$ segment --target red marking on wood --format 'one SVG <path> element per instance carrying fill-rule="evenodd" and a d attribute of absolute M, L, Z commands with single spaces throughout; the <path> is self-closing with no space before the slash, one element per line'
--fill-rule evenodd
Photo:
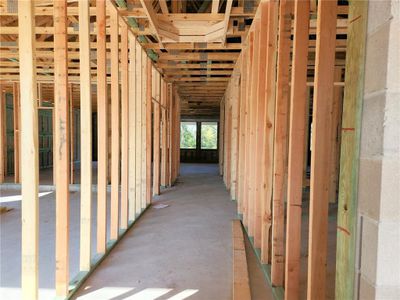
<path fill-rule="evenodd" d="M 337 229 L 341 231 L 350 236 L 351 234 L 348 230 L 340 226 L 337 226 Z"/>
<path fill-rule="evenodd" d="M 342 128 L 342 131 L 355 131 L 355 128 Z"/>

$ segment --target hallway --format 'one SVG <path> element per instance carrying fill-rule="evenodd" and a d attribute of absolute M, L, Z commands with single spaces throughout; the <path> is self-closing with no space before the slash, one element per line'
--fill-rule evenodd
<path fill-rule="evenodd" d="M 231 221 L 235 216 L 235 203 L 231 201 L 219 175 L 217 165 L 192 165 L 182 164 L 180 176 L 176 185 L 166 190 L 154 201 L 152 206 L 126 235 L 83 285 L 73 299 L 186 299 L 232 299 L 232 252 Z M 153 207 L 161 202 L 169 207 L 158 209 Z"/>

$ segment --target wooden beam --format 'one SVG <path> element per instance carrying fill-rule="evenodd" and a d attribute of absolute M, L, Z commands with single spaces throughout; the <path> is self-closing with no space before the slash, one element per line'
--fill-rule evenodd
<path fill-rule="evenodd" d="M 39 173 L 38 125 L 37 92 L 35 58 L 35 38 L 34 29 L 35 25 L 34 4 L 32 1 L 18 1 L 19 43 L 20 52 L 19 61 L 20 65 L 25 71 L 20 73 L 21 107 L 21 144 L 21 174 L 22 188 L 21 217 L 22 231 L 21 254 L 21 262 L 22 266 L 21 277 L 22 299 L 38 299 L 39 273 L 38 274 L 39 256 L 39 202 L 38 195 Z M 3 91 L 1 91 L 1 106 L 6 105 L 3 101 Z M 0 122 L 5 125 L 5 121 L 2 116 Z"/>
<path fill-rule="evenodd" d="M 364 78 L 366 47 L 367 25 L 368 1 L 351 1 L 349 7 L 349 18 L 348 43 L 346 56 L 345 79 L 345 84 L 342 119 L 341 146 L 338 207 L 337 232 L 336 266 L 335 299 L 349 299 L 353 298 L 355 293 L 356 263 L 356 255 L 357 219 L 358 179 L 362 106 L 364 97 Z"/>
<path fill-rule="evenodd" d="M 119 18 L 117 10 L 110 9 L 110 18 L 111 40 L 112 47 L 111 50 L 111 206 L 110 236 L 110 240 L 116 240 L 119 235 L 119 173 L 120 151 L 120 112 L 119 105 L 120 105 L 119 78 Z"/>
<path fill-rule="evenodd" d="M 153 195 L 160 195 L 160 85 L 161 81 L 160 75 L 154 67 L 154 74 L 153 72 L 154 79 L 153 81 L 154 85 L 153 89 L 155 93 L 154 98 L 158 101 L 154 103 L 154 107 L 153 118 L 154 122 L 153 133 Z"/>
<path fill-rule="evenodd" d="M 79 0 L 79 32 L 80 54 L 80 102 L 81 156 L 81 207 L 80 211 L 81 215 L 80 234 L 80 271 L 89 271 L 91 266 L 91 222 L 92 184 L 92 110 L 90 72 L 90 39 L 89 28 L 90 24 L 89 7 L 89 2 L 85 0 Z"/>
<path fill-rule="evenodd" d="M 288 129 L 289 101 L 290 97 L 289 78 L 291 38 L 289 31 L 291 24 L 291 16 L 293 12 L 293 3 L 289 0 L 284 0 L 280 2 L 279 13 L 280 17 L 279 22 L 279 36 L 277 66 L 277 88 L 276 99 L 275 122 L 274 157 L 274 165 L 272 216 L 272 241 L 271 268 L 271 281 L 274 286 L 283 286 L 284 280 L 284 267 L 285 261 L 284 257 L 285 253 L 284 244 L 284 225 L 285 215 L 284 211 L 285 191 L 285 180 L 287 169 L 287 151 Z"/>
<path fill-rule="evenodd" d="M 146 144 L 145 142 L 146 172 L 146 180 L 145 178 L 146 186 L 145 185 L 146 190 L 145 196 L 146 205 L 149 205 L 151 201 L 151 171 L 151 167 L 152 161 L 151 163 L 152 144 L 151 140 L 152 132 L 152 70 L 153 66 L 149 57 L 146 57 L 147 61 L 146 60 L 147 65 L 146 70 L 147 74 L 146 79 L 146 105 L 145 110 L 146 126 L 145 131 L 146 133 L 145 138 Z"/>
<path fill-rule="evenodd" d="M 211 13 L 214 14 L 218 14 L 219 8 L 220 0 L 212 0 L 212 6 Z"/>
<path fill-rule="evenodd" d="M 98 28 L 97 39 L 97 107 L 98 129 L 98 177 L 97 182 L 98 186 L 97 203 L 97 253 L 103 254 L 106 252 L 107 200 L 108 166 L 108 145 L 109 141 L 108 136 L 108 126 L 109 102 L 108 97 L 106 54 L 106 34 L 105 30 L 106 24 L 106 0 L 96 0 L 96 20 Z"/>
<path fill-rule="evenodd" d="M 318 2 L 316 55 L 314 87 L 313 112 L 313 130 L 311 144 L 311 160 L 310 203 L 309 240 L 307 295 L 307 299 L 321 299 L 325 297 L 326 287 L 326 267 L 327 251 L 328 217 L 329 178 L 330 170 L 329 162 L 331 151 L 331 114 L 333 98 L 334 83 L 335 50 L 336 28 L 336 18 L 337 2 L 328 0 L 322 0 Z"/>
<path fill-rule="evenodd" d="M 128 229 L 128 173 L 129 155 L 128 157 L 129 117 L 128 105 L 129 89 L 128 64 L 128 24 L 123 21 L 121 29 L 121 207 L 120 218 L 121 216 L 120 225 L 121 229 Z"/>
<path fill-rule="evenodd" d="M 229 22 L 232 8 L 233 0 L 227 0 L 226 3 L 226 8 L 223 23 L 222 36 L 221 41 L 224 46 L 225 46 L 226 42 L 226 37 L 228 29 Z"/>
<path fill-rule="evenodd" d="M 19 92 L 20 94 L 18 83 L 13 83 L 13 117 L 14 139 L 14 182 L 19 184 L 20 180 L 20 122 L 20 105 Z"/>
<path fill-rule="evenodd" d="M 307 63 L 309 31 L 309 13 L 310 5 L 309 1 L 303 0 L 296 0 L 294 10 L 294 30 L 292 68 L 291 87 L 290 108 L 289 142 L 288 149 L 289 153 L 288 162 L 287 210 L 286 249 L 285 278 L 285 300 L 299 299 L 300 271 L 301 226 L 302 182 L 303 176 L 304 142 L 306 113 L 305 109 L 307 100 Z"/>
<path fill-rule="evenodd" d="M 129 171 L 128 180 L 128 210 L 128 218 L 130 222 L 136 219 L 136 165 L 137 147 L 136 140 L 138 132 L 138 129 L 136 125 L 137 114 L 136 91 L 136 59 L 135 61 L 136 54 L 136 50 L 135 46 L 136 42 L 135 36 L 131 33 L 128 34 L 129 46 L 129 72 L 128 76 L 129 80 L 129 93 L 128 110 L 129 114 L 128 121 L 129 132 L 128 137 L 128 161 L 129 166 L 128 171 Z"/>
<path fill-rule="evenodd" d="M 54 117 L 54 134 L 55 138 L 54 147 L 58 151 L 54 151 L 55 173 L 56 197 L 56 296 L 64 297 L 68 295 L 69 281 L 69 158 L 69 128 L 68 83 L 68 59 L 67 36 L 67 0 L 54 1 L 54 68 L 54 95 L 55 102 Z"/>
<path fill-rule="evenodd" d="M 166 0 L 160 0 L 159 3 L 163 14 L 168 14 L 169 12 Z"/>
<path fill-rule="evenodd" d="M 152 5 L 152 1 L 142 0 L 140 0 L 140 2 L 146 14 L 151 25 L 154 29 L 154 31 L 161 49 L 165 48 L 164 47 L 161 38 L 159 34 L 159 27 L 156 13 L 155 12 Z"/>

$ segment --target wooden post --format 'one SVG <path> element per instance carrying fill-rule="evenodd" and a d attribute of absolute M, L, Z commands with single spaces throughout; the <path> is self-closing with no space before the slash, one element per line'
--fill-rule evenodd
<path fill-rule="evenodd" d="M 224 149 L 225 145 L 224 141 L 225 123 L 225 97 L 221 99 L 220 104 L 220 112 L 219 133 L 219 172 L 220 176 L 224 176 L 224 163 L 225 165 L 224 159 L 225 161 L 224 153 Z"/>
<path fill-rule="evenodd" d="M 128 164 L 129 160 L 128 153 L 128 138 L 129 134 L 128 130 L 129 122 L 128 105 L 129 89 L 128 66 L 128 27 L 127 23 L 123 22 L 121 30 L 121 222 L 121 229 L 128 229 Z"/>
<path fill-rule="evenodd" d="M 250 95 L 251 88 L 252 78 L 253 56 L 254 31 L 249 33 L 247 51 L 248 55 L 247 62 L 248 62 L 246 71 L 247 73 L 248 84 L 246 86 L 246 99 L 247 97 L 246 106 L 246 116 L 245 133 L 246 137 L 245 154 L 244 182 L 243 198 L 245 207 L 246 214 L 243 214 L 243 221 L 245 226 L 249 226 L 250 205 L 249 200 L 249 168 L 250 146 L 250 122 L 251 116 L 250 105 L 251 93 Z"/>
<path fill-rule="evenodd" d="M 75 157 L 74 148 L 74 140 L 75 136 L 74 123 L 73 99 L 73 86 L 71 82 L 69 85 L 69 102 L 70 116 L 69 114 L 70 122 L 70 184 L 74 184 L 74 155 Z"/>
<path fill-rule="evenodd" d="M 342 104 L 343 86 L 335 86 L 332 107 L 332 124 L 331 129 L 332 149 L 330 161 L 331 165 L 330 173 L 329 196 L 329 203 L 337 203 L 338 193 L 339 168 L 340 150 L 340 140 L 341 126 L 342 108 Z M 342 67 L 335 67 L 334 76 L 334 82 L 342 82 Z"/>
<path fill-rule="evenodd" d="M 136 155 L 137 157 L 136 151 L 137 147 L 136 142 L 137 131 L 138 132 L 136 124 L 137 107 L 136 98 L 136 67 L 135 55 L 136 51 L 135 46 L 136 40 L 134 35 L 130 32 L 128 33 L 129 47 L 129 76 L 128 74 L 129 82 L 129 90 L 128 109 L 129 113 L 128 122 L 128 148 L 129 173 L 128 184 L 129 187 L 128 192 L 128 218 L 130 222 L 136 219 Z"/>
<path fill-rule="evenodd" d="M 266 82 L 265 78 L 266 74 L 266 66 L 269 48 L 267 47 L 268 39 L 268 33 L 270 29 L 269 22 L 269 14 L 268 16 L 270 2 L 261 2 L 259 8 L 261 10 L 259 27 L 262 34 L 259 35 L 258 44 L 258 54 L 259 60 L 256 68 L 258 77 L 255 97 L 256 105 L 255 115 L 253 117 L 255 120 L 255 132 L 254 151 L 256 159 L 254 170 L 254 197 L 256 204 L 254 244 L 257 248 L 261 248 L 262 230 L 262 204 L 264 201 L 266 187 L 263 181 L 263 170 L 266 166 L 261 165 L 258 163 L 262 161 L 264 149 L 263 150 L 265 136 L 264 127 L 267 106 L 266 99 L 265 86 Z"/>
<path fill-rule="evenodd" d="M 169 131 L 168 129 L 169 135 L 168 139 L 169 147 L 169 162 L 168 181 L 168 185 L 172 187 L 172 178 L 173 158 L 173 129 L 173 102 L 174 100 L 172 90 L 172 85 L 170 82 L 168 85 L 167 93 L 168 91 L 169 119 L 168 125 Z"/>
<path fill-rule="evenodd" d="M 111 132 L 111 191 L 111 208 L 110 212 L 111 216 L 110 227 L 110 240 L 116 240 L 119 235 L 119 177 L 120 149 L 119 145 L 120 141 L 120 116 L 119 118 L 120 111 L 119 107 L 120 103 L 119 86 L 119 18 L 117 10 L 110 3 L 110 21 L 111 43 Z"/>
<path fill-rule="evenodd" d="M 167 134 L 168 136 L 167 129 L 167 85 L 161 77 L 161 105 L 162 103 L 161 120 L 162 127 L 161 146 L 162 150 L 161 155 L 161 185 L 165 187 L 166 185 L 167 187 L 167 181 L 168 159 L 168 155 Z"/>
<path fill-rule="evenodd" d="M 91 266 L 91 213 L 92 191 L 92 114 L 91 91 L 91 83 L 90 74 L 91 70 L 90 61 L 90 35 L 89 28 L 90 24 L 89 7 L 89 2 L 85 0 L 79 0 L 79 19 L 80 73 L 80 112 L 81 146 L 81 210 L 80 239 L 80 271 L 89 271 Z"/>
<path fill-rule="evenodd" d="M 5 179 L 6 171 L 6 139 L 6 117 L 5 112 L 6 106 L 5 91 L 1 90 L 0 91 L 0 156 L 0 183 L 3 183 Z"/>
<path fill-rule="evenodd" d="M 368 7 L 368 1 L 351 1 L 349 4 L 349 14 L 348 18 L 353 21 L 349 23 L 347 45 L 345 75 L 345 83 L 342 122 L 340 166 L 337 232 L 336 266 L 335 299 L 353 299 L 355 290 L 355 272 L 357 224 L 357 213 L 359 156 L 360 146 L 361 120 L 362 105 L 364 92 L 364 64 L 366 52 L 367 19 Z"/>
<path fill-rule="evenodd" d="M 256 198 L 255 183 L 256 179 L 255 175 L 256 165 L 256 158 L 251 149 L 255 149 L 256 145 L 255 131 L 256 129 L 256 115 L 257 111 L 256 107 L 258 102 L 257 91 L 257 85 L 259 80 L 260 80 L 257 66 L 259 66 L 259 47 L 260 25 L 260 19 L 256 19 L 254 22 L 254 38 L 253 47 L 250 48 L 253 53 L 253 67 L 251 70 L 252 76 L 251 74 L 250 94 L 249 109 L 250 113 L 249 128 L 249 158 L 248 195 L 249 202 L 248 219 L 248 229 L 249 235 L 254 237 L 254 244 L 256 248 L 261 248 L 261 232 L 257 232 L 257 236 L 255 235 L 257 226 L 256 222 L 261 220 L 261 200 Z"/>
<path fill-rule="evenodd" d="M 233 81 L 232 82 L 232 108 L 231 131 L 232 131 L 231 138 L 231 181 L 230 185 L 231 197 L 232 200 L 237 200 L 238 173 L 238 168 L 237 170 L 239 156 L 238 152 L 239 144 L 239 126 L 240 122 L 239 115 L 240 95 L 239 90 L 239 76 L 238 71 L 235 72 L 232 76 Z"/>
<path fill-rule="evenodd" d="M 250 31 L 248 39 L 248 44 L 247 48 L 248 54 L 247 74 L 248 82 L 246 93 L 246 99 L 247 97 L 246 106 L 246 115 L 247 113 L 246 122 L 246 141 L 245 154 L 246 156 L 245 161 L 244 180 L 245 178 L 244 187 L 244 191 L 243 198 L 245 202 L 246 210 L 246 214 L 243 215 L 243 221 L 245 226 L 249 227 L 250 204 L 249 195 L 249 176 L 250 172 L 249 167 L 249 160 L 251 151 L 250 150 L 250 122 L 251 116 L 250 105 L 251 93 L 250 95 L 251 88 L 252 78 L 253 56 L 254 31 Z"/>
<path fill-rule="evenodd" d="M 141 48 L 142 72 L 142 84 L 141 86 L 142 90 L 141 97 L 142 104 L 141 108 L 142 112 L 142 128 L 141 143 L 142 147 L 141 168 L 141 185 L 141 206 L 143 210 L 147 205 L 147 192 L 150 191 L 151 193 L 151 188 L 148 189 L 147 184 L 147 174 L 151 169 L 148 164 L 147 159 L 147 113 L 146 109 L 149 105 L 147 105 L 148 100 L 147 89 L 148 85 L 147 83 L 148 77 L 147 68 L 148 64 L 147 60 L 148 58 L 145 52 Z M 151 161 L 151 154 L 149 154 L 150 159 Z M 151 90 L 151 82 L 150 84 L 150 92 Z M 150 145 L 151 143 L 151 137 L 150 140 Z M 150 104 L 151 107 L 151 100 Z"/>
<path fill-rule="evenodd" d="M 242 52 L 241 64 L 240 69 L 241 74 L 240 81 L 240 110 L 239 115 L 240 122 L 239 135 L 239 155 L 238 170 L 239 174 L 238 185 L 238 212 L 245 216 L 245 208 L 243 196 L 244 185 L 245 177 L 244 179 L 245 158 L 245 154 L 246 137 L 245 133 L 246 123 L 246 104 L 247 100 L 246 96 L 247 76 L 247 52 L 245 48 Z"/>
<path fill-rule="evenodd" d="M 136 97 L 135 101 L 136 105 L 136 163 L 135 171 L 136 169 L 136 214 L 140 214 L 142 207 L 142 182 L 143 154 L 143 144 L 142 140 L 143 130 L 143 100 L 142 94 L 143 76 L 142 50 L 140 45 L 135 39 L 135 45 L 136 49 L 135 54 L 136 55 L 135 60 L 136 85 L 135 92 Z"/>
<path fill-rule="evenodd" d="M 145 138 L 146 142 L 145 144 L 146 148 L 145 152 L 146 164 L 146 198 L 145 196 L 146 203 L 146 207 L 151 201 L 151 164 L 152 166 L 151 158 L 152 144 L 151 140 L 152 130 L 152 69 L 153 67 L 150 58 L 146 56 L 147 61 L 147 65 L 146 72 L 147 70 L 146 83 L 146 108 L 145 112 L 146 124 L 146 134 Z"/>
<path fill-rule="evenodd" d="M 285 300 L 299 299 L 300 267 L 301 227 L 301 219 L 302 189 L 304 149 L 305 121 L 307 94 L 307 67 L 309 28 L 309 13 L 310 5 L 309 1 L 303 0 L 295 0 L 294 17 L 294 31 L 293 50 L 290 105 L 289 143 L 288 148 L 289 153 L 288 162 L 287 212 L 286 252 L 285 275 Z"/>
<path fill-rule="evenodd" d="M 13 84 L 13 116 L 14 138 L 14 182 L 19 184 L 20 180 L 20 108 L 19 89 L 18 85 L 15 81 Z"/>
<path fill-rule="evenodd" d="M 108 107 L 109 103 L 107 90 L 106 57 L 106 7 L 105 0 L 96 0 L 96 11 L 97 35 L 97 96 L 98 150 L 98 174 L 97 183 L 98 187 L 97 202 L 97 253 L 104 254 L 106 251 L 106 236 L 107 214 L 106 210 L 107 206 L 107 194 L 108 172 L 108 114 L 109 112 Z"/>
<path fill-rule="evenodd" d="M 311 144 L 311 165 L 310 198 L 309 243 L 307 297 L 309 299 L 321 299 L 325 297 L 326 287 L 326 260 L 327 252 L 329 185 L 329 181 L 330 167 L 329 163 L 331 152 L 331 113 L 333 100 L 335 52 L 336 36 L 337 2 L 328 0 L 322 0 L 318 2 L 317 27 L 314 90 L 313 113 L 313 128 Z"/>
<path fill-rule="evenodd" d="M 275 122 L 274 157 L 273 197 L 272 212 L 272 246 L 271 269 L 271 281 L 274 286 L 282 286 L 284 281 L 284 220 L 285 178 L 287 170 L 287 150 L 288 128 L 289 98 L 290 98 L 289 79 L 290 54 L 291 40 L 290 31 L 292 22 L 291 17 L 293 9 L 293 5 L 291 1 L 287 0 L 280 1 L 279 16 L 279 36 L 277 66 L 277 88 L 276 99 Z"/>
<path fill-rule="evenodd" d="M 55 137 L 54 148 L 56 199 L 56 296 L 64 297 L 68 294 L 69 280 L 69 178 L 70 159 L 69 150 L 69 112 L 68 89 L 68 66 L 67 25 L 67 0 L 54 1 L 54 97 L 55 101 L 54 118 L 54 129 Z"/>
<path fill-rule="evenodd" d="M 38 284 L 39 276 L 38 272 L 39 244 L 39 201 L 38 197 L 39 167 L 38 130 L 37 91 L 36 87 L 35 44 L 35 27 L 34 4 L 32 1 L 18 1 L 19 45 L 19 67 L 25 71 L 20 73 L 21 109 L 21 146 L 21 162 L 22 196 L 21 210 L 22 238 L 21 260 L 22 268 L 21 275 L 22 299 L 38 299 Z M 3 96 L 1 96 L 1 106 L 3 106 Z M 3 124 L 5 120 L 1 117 L 1 123 Z"/>
<path fill-rule="evenodd" d="M 155 86 L 154 88 L 155 94 L 154 96 L 156 101 L 154 104 L 154 115 L 153 120 L 154 118 L 153 139 L 153 148 L 154 146 L 153 153 L 153 195 L 160 195 L 160 75 L 156 69 L 154 69 L 154 79 Z"/>
<path fill-rule="evenodd" d="M 265 165 L 263 177 L 266 188 L 265 200 L 262 204 L 262 231 L 261 261 L 264 263 L 270 263 L 270 245 L 272 218 L 272 205 L 273 163 L 273 158 L 274 148 L 273 150 L 275 121 L 274 118 L 275 114 L 276 68 L 276 56 L 278 13 L 278 0 L 271 0 L 269 10 L 268 50 L 267 61 L 266 85 L 267 109 L 266 120 L 264 124 L 265 139 L 263 148 L 264 150 L 264 157 L 262 160 L 264 167 Z"/>

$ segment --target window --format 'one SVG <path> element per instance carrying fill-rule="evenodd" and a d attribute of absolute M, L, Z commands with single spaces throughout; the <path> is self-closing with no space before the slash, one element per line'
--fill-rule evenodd
<path fill-rule="evenodd" d="M 217 144 L 218 138 L 217 140 L 218 134 L 218 129 L 217 122 L 202 122 L 201 125 L 201 149 L 217 149 Z"/>
<path fill-rule="evenodd" d="M 187 149 L 196 149 L 197 126 L 196 122 L 181 122 L 181 129 L 180 144 L 180 148 Z"/>

